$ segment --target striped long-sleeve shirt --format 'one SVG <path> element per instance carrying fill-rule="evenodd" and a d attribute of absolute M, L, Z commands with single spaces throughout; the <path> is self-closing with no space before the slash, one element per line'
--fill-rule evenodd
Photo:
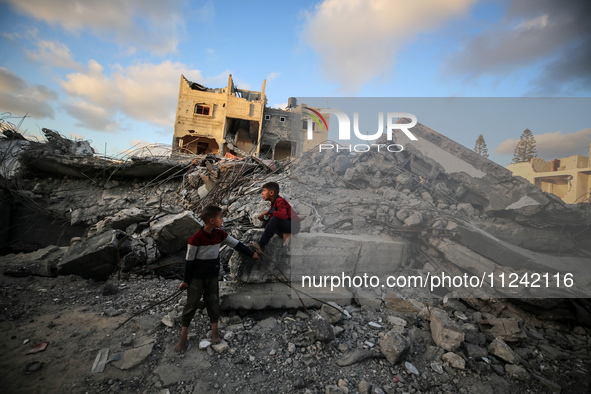
<path fill-rule="evenodd" d="M 215 229 L 210 233 L 201 229 L 189 239 L 186 256 L 185 263 L 184 282 L 189 282 L 191 278 L 204 279 L 218 277 L 220 264 L 219 253 L 221 245 L 226 244 L 238 251 L 252 257 L 255 253 L 245 245 L 229 235 L 224 231 L 220 229 Z"/>

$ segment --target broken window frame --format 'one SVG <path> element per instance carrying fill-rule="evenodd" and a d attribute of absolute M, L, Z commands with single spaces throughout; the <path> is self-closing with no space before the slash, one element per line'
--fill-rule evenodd
<path fill-rule="evenodd" d="M 212 106 L 201 103 L 197 103 L 194 107 L 194 115 L 207 116 L 211 116 L 211 107 Z M 201 113 L 198 111 L 201 110 Z M 207 109 L 207 111 L 204 110 Z"/>

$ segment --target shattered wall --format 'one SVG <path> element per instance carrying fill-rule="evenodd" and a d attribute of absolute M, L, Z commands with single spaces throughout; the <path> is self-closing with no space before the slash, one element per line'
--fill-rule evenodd
<path fill-rule="evenodd" d="M 227 151 L 234 151 L 241 148 L 249 149 L 243 145 L 247 142 L 258 141 L 265 102 L 265 80 L 260 92 L 239 89 L 235 86 L 231 75 L 229 75 L 227 87 L 219 89 L 210 89 L 189 81 L 181 75 L 178 101 L 173 136 L 173 148 L 175 152 L 198 154 L 219 154 L 223 156 Z"/>

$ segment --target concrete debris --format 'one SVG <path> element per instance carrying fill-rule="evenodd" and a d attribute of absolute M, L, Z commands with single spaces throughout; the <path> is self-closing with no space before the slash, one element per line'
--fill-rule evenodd
<path fill-rule="evenodd" d="M 397 155 L 309 151 L 301 159 L 283 163 L 255 158 L 221 158 L 209 155 L 137 158 L 117 161 L 98 157 L 85 142 L 69 140 L 48 129 L 44 143 L 23 140 L 8 132 L 0 142 L 2 161 L 0 245 L 4 248 L 2 286 L 4 348 L 40 330 L 59 330 L 72 339 L 80 335 L 92 349 L 110 349 L 122 358 L 111 363 L 122 370 L 137 367 L 125 380 L 105 362 L 102 371 L 106 381 L 75 379 L 87 392 L 130 392 L 142 387 L 169 388 L 170 392 L 248 391 L 373 392 L 453 392 L 588 391 L 591 270 L 591 206 L 569 206 L 421 124 L 412 130 L 420 141 L 411 143 L 396 135 L 406 149 Z M 186 242 L 200 226 L 198 215 L 205 205 L 217 204 L 225 210 L 224 230 L 245 243 L 261 236 L 259 214 L 269 206 L 258 194 L 264 181 L 280 182 L 282 193 L 302 218 L 302 233 L 293 236 L 288 247 L 276 236 L 265 248 L 266 257 L 257 262 L 225 248 L 220 253 L 221 344 L 213 345 L 205 338 L 210 325 L 205 312 L 198 313 L 190 330 L 188 351 L 181 357 L 172 352 L 186 296 L 158 305 L 113 336 L 103 337 L 93 327 L 111 328 L 130 314 L 177 290 Z M 502 285 L 464 286 L 446 283 L 434 290 L 422 285 L 382 285 L 389 275 L 418 281 L 438 275 L 482 277 L 482 273 L 509 281 L 512 274 L 524 281 L 527 272 L 560 274 L 561 285 L 540 293 L 531 287 L 517 291 Z M 346 282 L 345 278 L 365 275 L 379 279 L 377 286 Z M 305 281 L 307 276 L 323 277 L 339 274 L 341 283 Z M 24 359 L 18 370 L 5 360 L 0 365 L 8 376 L 20 376 Z M 574 274 L 576 284 L 563 281 L 566 271 Z M 66 320 L 75 311 L 83 324 Z M 48 316 L 37 305 L 49 308 Z M 312 314 L 303 313 L 302 302 Z"/>
<path fill-rule="evenodd" d="M 332 341 L 335 337 L 333 328 L 331 324 L 320 314 L 316 312 L 312 314 L 312 317 L 309 322 L 311 332 L 318 341 L 324 342 L 328 342 Z"/>
<path fill-rule="evenodd" d="M 185 249 L 189 238 L 201 227 L 200 221 L 195 213 L 187 211 L 176 214 L 170 214 L 159 217 L 150 223 L 149 234 L 153 238 L 161 252 L 170 255 L 174 253 Z"/>
<path fill-rule="evenodd" d="M 448 352 L 444 354 L 443 353 L 442 360 L 448 364 L 452 367 L 458 369 L 465 369 L 465 360 L 459 355 L 455 353 L 451 352 Z"/>
<path fill-rule="evenodd" d="M 103 372 L 108 358 L 108 356 L 110 349 L 108 348 L 102 348 L 104 349 L 100 349 L 96 357 L 92 367 L 91 369 L 91 373 L 99 373 Z"/>
<path fill-rule="evenodd" d="M 61 260 L 57 265 L 57 273 L 60 275 L 78 275 L 84 278 L 94 278 L 98 280 L 106 280 L 113 272 L 117 266 L 117 251 L 121 242 L 127 235 L 123 231 L 117 230 L 111 230 L 74 244 L 67 250 Z"/>
<path fill-rule="evenodd" d="M 483 319 L 480 323 L 481 330 L 486 336 L 488 340 L 493 341 L 496 337 L 508 342 L 515 342 L 525 338 L 526 335 L 521 328 L 520 321 L 515 318 L 497 318 L 489 314 L 484 314 Z"/>
<path fill-rule="evenodd" d="M 402 360 L 408 353 L 410 349 L 410 343 L 407 338 L 402 335 L 395 330 L 387 332 L 382 338 L 381 336 L 379 343 L 381 352 L 388 360 L 391 364 L 395 364 Z"/>
<path fill-rule="evenodd" d="M 450 318 L 445 311 L 434 307 L 431 311 L 431 318 L 430 323 L 433 340 L 436 345 L 446 350 L 451 351 L 458 349 L 464 340 L 464 333 L 458 324 Z"/>
<path fill-rule="evenodd" d="M 511 364 L 515 364 L 518 360 L 518 355 L 500 338 L 495 338 L 488 347 L 488 351 L 492 354 L 501 359 L 507 363 Z"/>
<path fill-rule="evenodd" d="M 155 343 L 148 343 L 148 344 L 124 351 L 121 355 L 121 360 L 112 362 L 113 365 L 122 370 L 127 370 L 132 368 L 138 365 L 144 361 L 152 352 Z"/>

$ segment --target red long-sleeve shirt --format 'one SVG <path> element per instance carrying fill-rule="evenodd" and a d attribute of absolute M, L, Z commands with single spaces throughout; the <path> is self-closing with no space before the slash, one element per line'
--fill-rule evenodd
<path fill-rule="evenodd" d="M 278 218 L 282 220 L 301 221 L 301 219 L 293 209 L 289 203 L 282 197 L 279 195 L 271 205 L 271 209 L 269 210 L 269 214 Z"/>

